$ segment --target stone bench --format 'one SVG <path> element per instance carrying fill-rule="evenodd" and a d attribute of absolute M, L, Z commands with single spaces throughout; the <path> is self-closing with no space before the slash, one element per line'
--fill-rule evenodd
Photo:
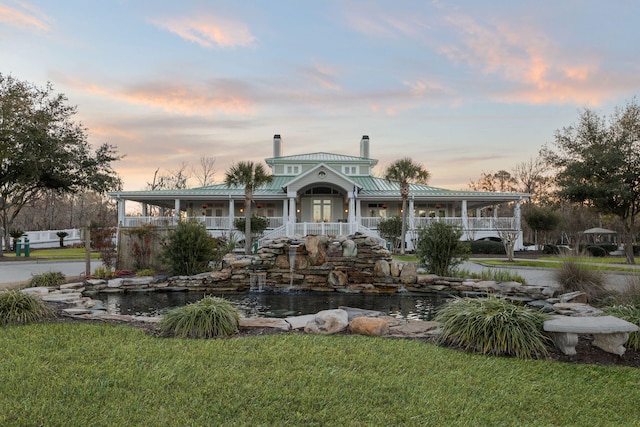
<path fill-rule="evenodd" d="M 635 332 L 640 330 L 638 326 L 634 324 L 613 316 L 581 317 L 572 317 L 562 316 L 544 322 L 544 330 L 552 333 L 555 345 L 559 349 L 566 355 L 576 355 L 575 347 L 578 342 L 578 334 L 592 334 L 594 337 L 593 344 L 603 350 L 614 354 L 623 355 L 626 350 L 623 345 L 627 341 L 630 332 Z"/>

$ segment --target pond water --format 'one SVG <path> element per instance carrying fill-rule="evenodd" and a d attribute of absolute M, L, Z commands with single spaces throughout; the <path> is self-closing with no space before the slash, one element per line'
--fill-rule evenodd
<path fill-rule="evenodd" d="M 198 301 L 206 295 L 222 297 L 232 302 L 245 317 L 283 317 L 317 313 L 322 310 L 333 309 L 343 306 L 379 311 L 394 317 L 408 319 L 430 320 L 434 317 L 436 308 L 447 300 L 445 295 L 404 293 L 396 294 L 359 294 L 304 292 L 284 292 L 280 293 L 260 292 L 226 293 L 196 292 L 134 292 L 125 294 L 101 293 L 90 296 L 94 299 L 103 301 L 108 313 L 115 314 L 146 316 L 160 316 L 169 309 Z"/>

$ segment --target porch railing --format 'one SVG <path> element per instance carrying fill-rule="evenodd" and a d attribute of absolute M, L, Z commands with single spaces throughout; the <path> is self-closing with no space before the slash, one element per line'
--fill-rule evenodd
<path fill-rule="evenodd" d="M 285 226 L 289 234 L 317 234 L 340 235 L 355 233 L 360 226 L 370 230 L 377 230 L 378 225 L 383 218 L 377 217 L 362 217 L 359 224 L 355 225 L 344 222 L 296 223 L 291 227 L 283 222 L 283 217 L 269 217 L 268 230 L 275 230 Z M 465 228 L 462 217 L 413 217 L 413 224 L 416 229 L 427 227 L 436 222 L 443 222 L 453 225 L 457 225 L 466 230 L 481 231 L 488 231 L 500 229 L 513 229 L 517 226 L 515 219 L 511 217 L 471 217 L 467 218 L 467 224 Z M 176 217 L 125 217 L 123 227 L 136 227 L 146 223 L 161 226 L 171 226 L 176 225 Z M 228 217 L 218 217 L 198 216 L 197 219 L 205 224 L 206 228 L 212 230 L 232 230 L 233 225 Z M 409 221 L 408 228 L 412 226 Z"/>

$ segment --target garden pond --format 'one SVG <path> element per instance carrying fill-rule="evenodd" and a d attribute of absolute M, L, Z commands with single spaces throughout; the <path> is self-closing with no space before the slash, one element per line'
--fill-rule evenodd
<path fill-rule="evenodd" d="M 312 314 L 329 309 L 335 309 L 342 306 L 379 311 L 397 318 L 417 320 L 432 320 L 435 315 L 435 309 L 447 300 L 447 295 L 403 293 L 383 294 L 304 292 L 253 292 L 217 293 L 189 291 L 191 292 L 138 292 L 116 293 L 99 293 L 92 295 L 92 299 L 102 301 L 108 313 L 115 314 L 145 316 L 158 316 L 164 314 L 169 309 L 195 302 L 209 295 L 225 298 L 234 304 L 242 315 L 249 318 L 262 317 L 283 317 Z"/>

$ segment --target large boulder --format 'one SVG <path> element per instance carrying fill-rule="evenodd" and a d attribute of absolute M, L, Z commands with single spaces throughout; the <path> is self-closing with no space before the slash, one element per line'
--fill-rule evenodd
<path fill-rule="evenodd" d="M 416 283 L 417 277 L 417 268 L 415 263 L 408 263 L 403 266 L 400 275 L 400 282 L 404 284 L 411 284 Z"/>
<path fill-rule="evenodd" d="M 387 321 L 381 318 L 369 317 L 358 317 L 353 319 L 349 325 L 349 330 L 356 334 L 374 336 L 381 336 L 388 335 L 389 331 L 389 327 Z"/>
<path fill-rule="evenodd" d="M 375 262 L 374 271 L 374 275 L 377 277 L 389 277 L 391 273 L 390 271 L 390 267 L 389 263 L 385 260 L 379 260 Z"/>
<path fill-rule="evenodd" d="M 316 314 L 313 319 L 308 321 L 304 329 L 305 333 L 314 334 L 334 334 L 346 330 L 349 324 L 347 311 L 340 309 L 334 310 L 324 310 L 317 313 Z"/>

